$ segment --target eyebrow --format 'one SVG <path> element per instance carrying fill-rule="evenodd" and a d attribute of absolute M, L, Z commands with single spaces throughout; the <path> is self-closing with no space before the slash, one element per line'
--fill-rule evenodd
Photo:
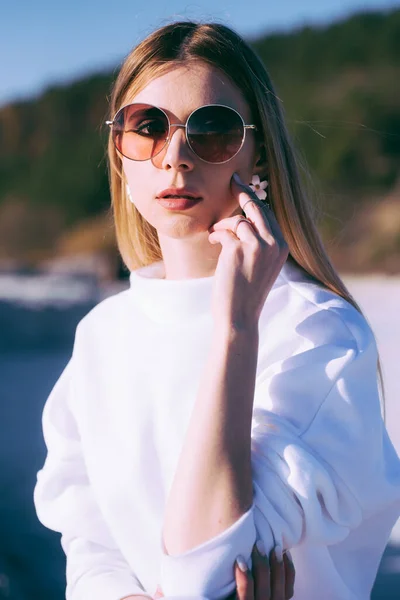
<path fill-rule="evenodd" d="M 128 122 L 135 119 L 135 118 L 143 116 L 151 116 L 151 114 L 156 112 L 158 108 L 154 105 L 155 106 L 139 109 L 138 109 L 134 112 L 129 112 L 129 115 L 127 119 Z"/>
<path fill-rule="evenodd" d="M 145 116 L 149 116 L 158 109 L 160 109 L 164 111 L 172 122 L 172 119 L 169 114 L 170 111 L 166 108 L 155 104 L 154 105 L 149 102 L 143 102 L 145 104 L 150 104 L 147 108 L 138 109 L 134 114 L 135 115 L 130 114 L 126 121 L 128 123 L 135 119 L 139 117 Z M 222 105 L 237 111 L 240 113 L 240 109 L 230 105 L 225 102 L 221 100 L 217 100 L 217 101 L 205 103 L 198 106 L 194 108 L 185 115 L 185 119 L 182 120 L 182 122 L 187 122 L 188 117 L 196 110 L 204 106 L 215 105 Z M 136 101 L 133 101 L 127 105 L 134 104 L 136 103 Z M 142 104 L 142 102 L 138 102 L 136 104 Z"/>

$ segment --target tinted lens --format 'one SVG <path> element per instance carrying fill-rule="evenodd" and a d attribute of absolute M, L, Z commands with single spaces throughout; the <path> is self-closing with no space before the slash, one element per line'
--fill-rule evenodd
<path fill-rule="evenodd" d="M 214 163 L 225 162 L 234 156 L 239 150 L 242 144 L 244 131 L 242 119 L 237 112 L 227 107 L 221 106 L 206 106 L 200 108 L 191 115 L 188 125 L 188 136 L 189 142 L 194 152 L 201 158 L 206 161 Z"/>
<path fill-rule="evenodd" d="M 113 125 L 113 140 L 116 147 L 121 154 L 130 159 L 141 161 L 150 159 L 160 151 L 165 143 L 168 135 L 168 120 L 165 114 L 161 110 L 154 106 L 147 104 L 134 103 L 120 109 L 115 117 Z"/>

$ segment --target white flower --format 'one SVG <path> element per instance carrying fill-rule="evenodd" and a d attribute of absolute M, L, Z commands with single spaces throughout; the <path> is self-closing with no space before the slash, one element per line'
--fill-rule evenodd
<path fill-rule="evenodd" d="M 263 200 L 267 197 L 267 193 L 263 190 L 268 186 L 268 181 L 264 180 L 260 182 L 260 179 L 258 175 L 253 175 L 252 180 L 252 181 L 249 185 L 253 190 L 255 192 L 259 199 Z"/>

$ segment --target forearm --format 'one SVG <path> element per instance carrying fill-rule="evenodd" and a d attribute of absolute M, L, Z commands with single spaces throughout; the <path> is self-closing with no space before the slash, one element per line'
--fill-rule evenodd
<path fill-rule="evenodd" d="M 253 500 L 251 461 L 251 427 L 259 340 L 258 325 L 244 331 L 233 333 L 229 330 L 220 328 L 215 330 L 210 352 L 201 380 L 198 393 L 167 502 L 164 520 L 163 539 L 168 554 L 183 553 L 221 533 L 235 522 L 250 508 Z"/>

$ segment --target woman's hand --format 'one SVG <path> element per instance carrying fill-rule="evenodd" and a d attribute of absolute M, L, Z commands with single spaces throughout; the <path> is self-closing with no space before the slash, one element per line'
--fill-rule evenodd
<path fill-rule="evenodd" d="M 275 554 L 274 550 L 271 551 L 269 560 L 258 552 L 256 545 L 254 545 L 252 553 L 252 571 L 242 572 L 239 567 L 235 564 L 235 571 L 236 591 L 225 600 L 288 600 L 293 597 L 294 593 L 295 570 L 292 560 L 285 554 L 283 554 L 283 562 L 279 562 Z M 164 595 L 159 585 L 153 600 L 157 600 Z"/>
<path fill-rule="evenodd" d="M 288 600 L 293 597 L 294 593 L 295 569 L 292 561 L 285 553 L 281 562 L 276 557 L 274 550 L 271 551 L 269 559 L 259 553 L 255 545 L 252 554 L 252 571 L 242 572 L 239 567 L 235 564 L 235 576 L 237 589 L 235 598 L 238 600 Z"/>
<path fill-rule="evenodd" d="M 238 183 L 232 177 L 231 188 L 246 216 L 252 223 L 244 221 L 239 224 L 235 235 L 234 229 L 242 215 L 236 215 L 217 222 L 209 229 L 211 233 L 209 237 L 210 243 L 221 243 L 222 247 L 215 273 L 215 281 L 213 293 L 213 316 L 217 324 L 240 329 L 257 326 L 260 314 L 266 299 L 289 253 L 287 245 L 272 210 L 261 203 L 256 194 L 251 188 L 243 183 Z"/>

